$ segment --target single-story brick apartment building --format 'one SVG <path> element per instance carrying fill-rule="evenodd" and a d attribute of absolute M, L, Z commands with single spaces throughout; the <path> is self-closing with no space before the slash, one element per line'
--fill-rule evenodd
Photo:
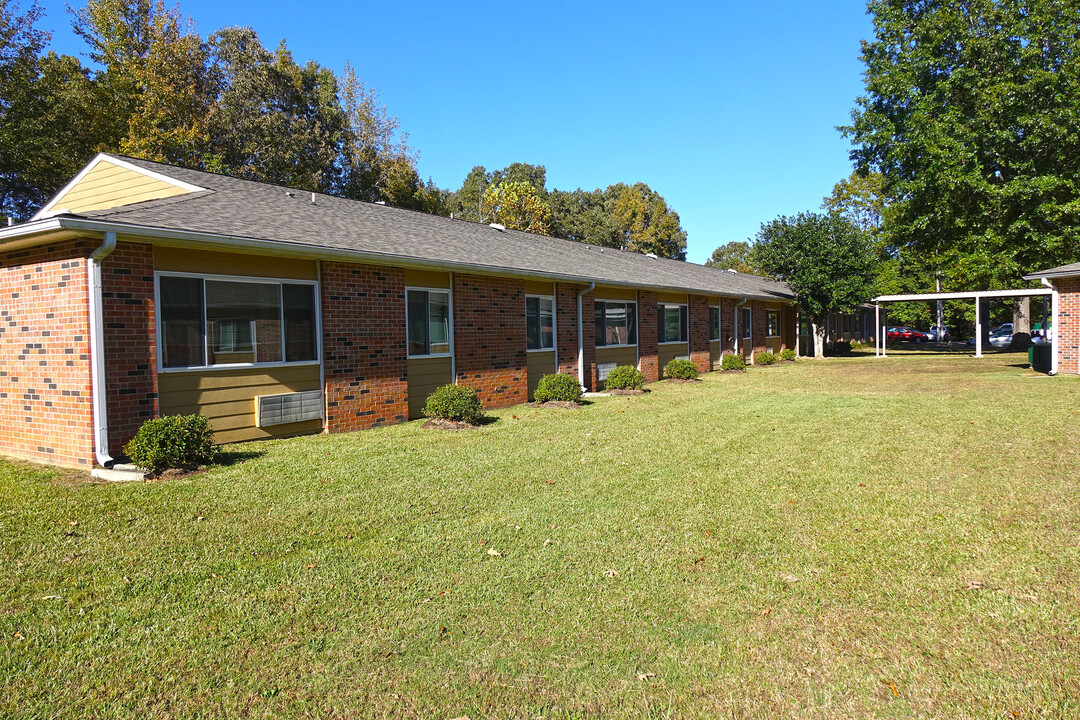
<path fill-rule="evenodd" d="M 295 434 L 360 430 L 419 417 L 428 393 L 441 384 L 456 382 L 475 386 L 486 408 L 525 403 L 543 373 L 573 373 L 587 389 L 601 388 L 606 372 L 617 364 L 633 364 L 654 381 L 671 358 L 687 357 L 703 372 L 715 369 L 724 353 L 757 354 L 796 346 L 797 324 L 790 289 L 783 283 L 728 271 L 134 159 L 104 153 L 95 158 L 29 222 L 0 229 L 0 423 L 0 453 L 69 466 L 107 465 L 145 420 L 159 415 L 201 412 L 210 418 L 220 443 Z"/>
<path fill-rule="evenodd" d="M 1080 262 L 1045 270 L 1025 276 L 1024 280 L 1038 280 L 1052 290 L 1051 301 L 1052 312 L 1053 354 L 1051 361 L 1051 374 L 1080 374 Z"/>

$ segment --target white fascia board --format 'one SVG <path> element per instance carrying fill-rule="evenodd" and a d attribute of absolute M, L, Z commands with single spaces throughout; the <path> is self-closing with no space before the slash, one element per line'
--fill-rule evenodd
<path fill-rule="evenodd" d="M 70 181 L 45 204 L 30 220 L 34 221 L 49 217 L 58 201 L 62 197 L 103 161 L 110 163 L 189 192 L 204 191 L 204 188 L 173 178 L 165 174 L 143 168 L 115 156 L 104 153 L 99 153 Z"/>
<path fill-rule="evenodd" d="M 1019 297 L 1049 295 L 1049 289 L 1023 289 L 988 291 L 938 293 L 893 295 L 884 295 L 872 298 L 876 302 L 928 301 L 962 299 L 989 298 Z"/>

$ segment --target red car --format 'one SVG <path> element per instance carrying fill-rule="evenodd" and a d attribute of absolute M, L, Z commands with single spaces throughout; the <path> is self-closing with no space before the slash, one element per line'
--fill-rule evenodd
<path fill-rule="evenodd" d="M 887 337 L 889 341 L 897 340 L 903 342 L 910 342 L 921 343 L 925 340 L 925 335 L 911 327 L 901 326 L 887 328 Z"/>

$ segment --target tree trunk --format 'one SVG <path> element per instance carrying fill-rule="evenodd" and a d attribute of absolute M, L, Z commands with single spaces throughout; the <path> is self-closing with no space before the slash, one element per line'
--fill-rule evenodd
<path fill-rule="evenodd" d="M 1013 306 L 1013 346 L 1026 347 L 1030 345 L 1031 333 L 1031 323 L 1030 300 L 1029 296 L 1015 299 Z"/>
<path fill-rule="evenodd" d="M 824 358 L 824 353 L 826 338 L 826 329 L 824 325 L 816 322 L 811 322 L 811 327 L 814 338 L 814 358 Z"/>

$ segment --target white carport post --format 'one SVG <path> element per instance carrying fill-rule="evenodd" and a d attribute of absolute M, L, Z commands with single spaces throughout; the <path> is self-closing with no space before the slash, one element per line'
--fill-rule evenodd
<path fill-rule="evenodd" d="M 875 357 L 881 357 L 881 338 L 879 332 L 875 331 Z M 875 303 L 875 327 L 880 329 L 880 303 Z"/>
<path fill-rule="evenodd" d="M 982 336 L 981 313 L 980 297 L 976 294 L 975 301 L 975 312 L 976 350 L 975 357 L 979 358 L 983 357 L 982 350 Z"/>

